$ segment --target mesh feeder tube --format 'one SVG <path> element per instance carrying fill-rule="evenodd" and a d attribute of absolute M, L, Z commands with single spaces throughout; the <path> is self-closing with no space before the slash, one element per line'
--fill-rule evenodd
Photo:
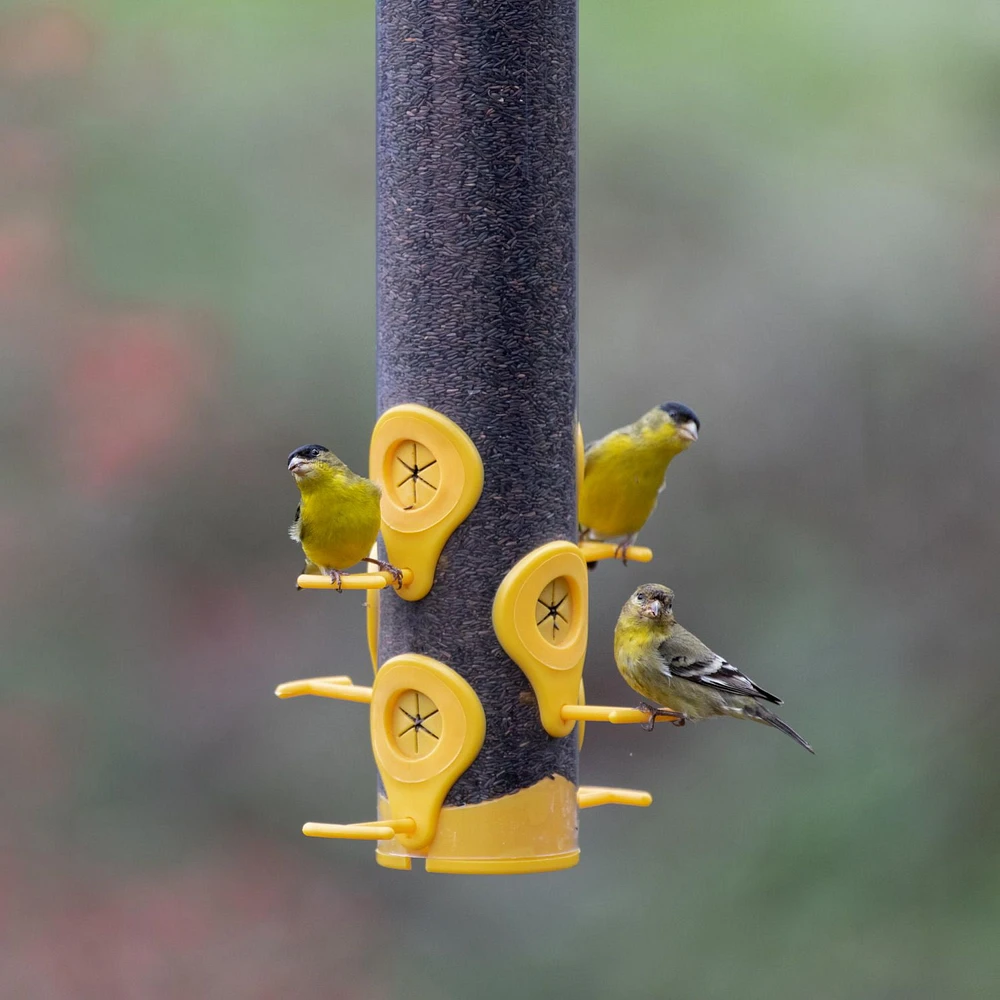
<path fill-rule="evenodd" d="M 545 732 L 529 680 L 498 643 L 491 619 L 495 594 L 509 569 L 535 548 L 557 540 L 576 541 L 576 68 L 577 20 L 575 0 L 500 2 L 378 0 L 377 17 L 377 384 L 379 413 L 410 402 L 437 410 L 467 433 L 482 459 L 484 479 L 478 503 L 445 543 L 429 593 L 413 602 L 385 592 L 380 599 L 378 662 L 418 653 L 447 665 L 472 687 L 486 715 L 482 749 L 448 789 L 426 867 L 441 871 L 525 871 L 567 867 L 577 859 L 578 740 L 575 730 L 557 739 Z M 379 863 L 402 868 L 405 850 L 394 840 L 378 845 Z M 427 713 L 411 692 L 409 713 Z M 380 813 L 385 811 L 385 788 L 379 783 Z M 420 489 L 436 489 L 430 471 Z"/>

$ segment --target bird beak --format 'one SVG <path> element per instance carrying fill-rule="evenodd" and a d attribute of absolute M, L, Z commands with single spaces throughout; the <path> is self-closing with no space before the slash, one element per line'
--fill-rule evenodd
<path fill-rule="evenodd" d="M 689 420 L 678 426 L 678 435 L 689 442 L 695 442 L 698 438 L 698 431 L 694 421 Z"/>
<path fill-rule="evenodd" d="M 312 467 L 312 463 L 300 456 L 294 456 L 290 461 L 288 465 L 288 471 L 297 476 L 304 475 Z"/>
<path fill-rule="evenodd" d="M 653 600 L 642 607 L 641 612 L 643 616 L 651 619 L 655 619 L 659 617 L 662 610 L 662 602 L 658 600 Z"/>

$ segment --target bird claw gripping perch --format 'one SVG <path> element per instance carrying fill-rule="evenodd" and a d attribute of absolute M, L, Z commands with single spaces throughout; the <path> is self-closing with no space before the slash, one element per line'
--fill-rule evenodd
<path fill-rule="evenodd" d="M 381 570 L 390 574 L 397 589 L 402 589 L 403 583 L 403 571 L 389 563 L 374 557 L 366 557 L 364 561 L 370 563 L 374 564 Z"/>
<path fill-rule="evenodd" d="M 630 535 L 615 547 L 615 558 L 620 558 L 624 566 L 628 566 L 628 555 L 629 551 L 633 546 L 637 536 L 635 535 Z"/>
<path fill-rule="evenodd" d="M 658 719 L 668 719 L 674 726 L 682 727 L 686 724 L 687 718 L 683 713 L 679 713 L 672 710 L 654 706 L 644 702 L 635 709 L 647 716 L 646 721 L 640 723 L 640 728 L 647 732 L 652 732 Z"/>
<path fill-rule="evenodd" d="M 648 547 L 635 545 L 628 542 L 618 544 L 609 542 L 592 541 L 584 539 L 579 543 L 579 547 L 585 560 L 590 564 L 600 560 L 621 559 L 626 566 L 628 562 L 649 563 L 653 557 L 653 551 Z"/>
<path fill-rule="evenodd" d="M 401 586 L 405 588 L 413 578 L 412 572 L 407 568 L 390 567 L 376 572 L 358 573 L 339 573 L 339 581 L 335 581 L 331 574 L 300 574 L 296 582 L 297 589 L 350 591 L 357 590 L 378 590 L 393 586 Z"/>

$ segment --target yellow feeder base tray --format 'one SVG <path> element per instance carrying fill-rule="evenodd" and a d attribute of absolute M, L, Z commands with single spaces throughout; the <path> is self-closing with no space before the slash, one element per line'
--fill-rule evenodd
<path fill-rule="evenodd" d="M 380 866 L 399 870 L 411 870 L 413 859 L 424 860 L 426 872 L 466 874 L 515 874 L 561 870 L 575 866 L 579 860 L 580 851 L 576 844 L 575 823 L 567 822 L 570 811 L 611 804 L 645 807 L 651 804 L 652 796 L 646 791 L 593 786 L 576 787 L 564 777 L 557 776 L 510 795 L 474 805 L 442 808 L 435 840 L 425 852 L 406 852 L 398 841 L 389 837 L 381 838 L 375 859 Z M 379 814 L 388 814 L 388 802 L 379 798 Z M 374 829 L 383 823 L 379 820 L 367 825 Z"/>

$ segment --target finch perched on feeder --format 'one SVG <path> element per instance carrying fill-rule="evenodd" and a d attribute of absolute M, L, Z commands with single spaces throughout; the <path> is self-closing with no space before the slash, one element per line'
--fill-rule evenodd
<path fill-rule="evenodd" d="M 624 560 L 628 546 L 632 544 L 655 507 L 658 495 L 663 488 L 666 469 L 673 458 L 697 440 L 701 422 L 693 411 L 681 403 L 667 402 L 651 410 L 632 424 L 614 431 L 588 446 L 585 452 L 584 478 L 578 505 L 580 539 L 602 541 L 622 539 L 615 553 Z"/>
<path fill-rule="evenodd" d="M 673 591 L 659 584 L 646 584 L 638 588 L 625 603 L 615 628 L 614 649 L 618 670 L 631 688 L 655 704 L 639 706 L 652 715 L 646 727 L 651 729 L 657 717 L 669 718 L 677 725 L 718 716 L 732 716 L 769 725 L 787 734 L 813 754 L 813 747 L 762 703 L 782 704 L 781 699 L 765 691 L 676 622 L 673 613 Z"/>
<path fill-rule="evenodd" d="M 396 587 L 402 587 L 402 575 L 399 569 L 368 555 L 375 542 L 381 526 L 380 500 L 381 490 L 374 482 L 354 473 L 330 451 L 321 445 L 311 444 L 295 449 L 288 457 L 288 470 L 293 476 L 301 495 L 294 522 L 289 529 L 290 538 L 300 543 L 306 559 L 305 573 L 327 574 L 338 590 L 342 590 L 342 571 L 362 561 L 376 564 L 379 568 L 392 574 Z"/>

